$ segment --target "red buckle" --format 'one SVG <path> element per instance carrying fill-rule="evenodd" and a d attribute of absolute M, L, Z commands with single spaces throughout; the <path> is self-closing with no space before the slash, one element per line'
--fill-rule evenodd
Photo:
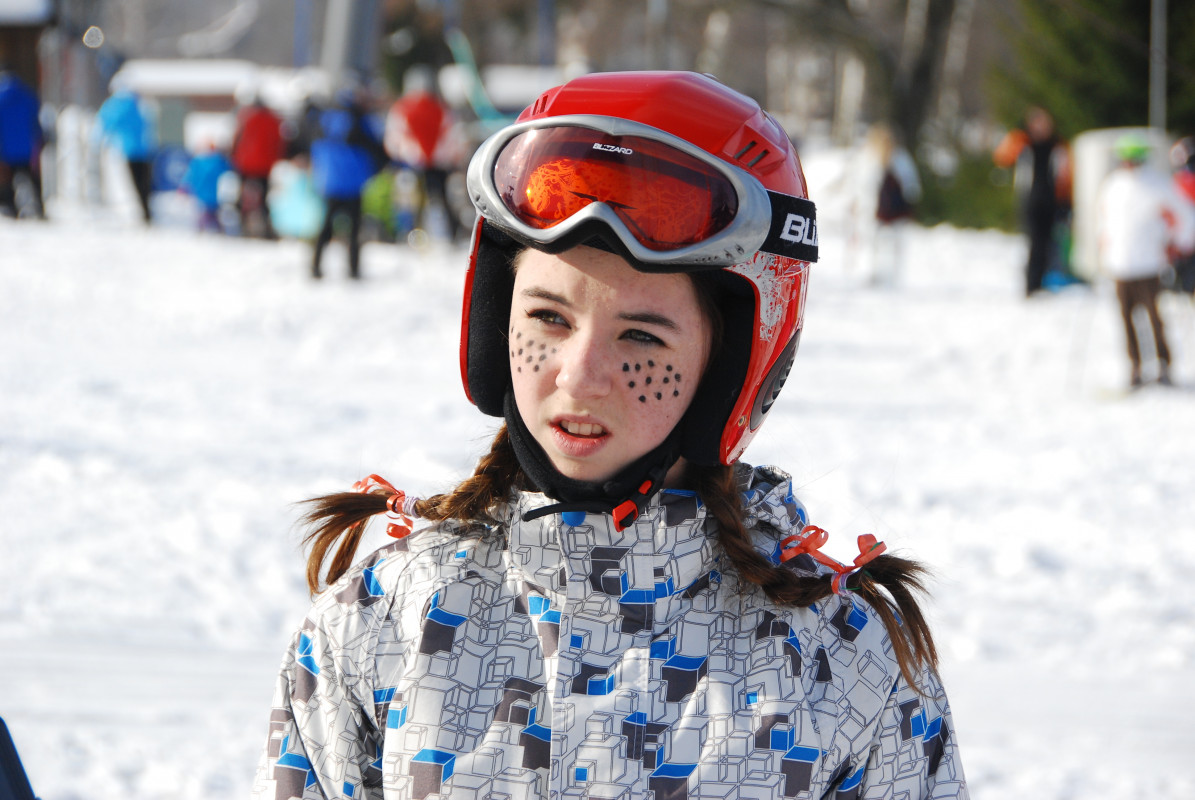
<path fill-rule="evenodd" d="M 640 511 L 637 505 L 631 500 L 627 500 L 614 508 L 612 513 L 615 525 L 616 531 L 621 532 L 634 523 L 639 515 Z"/>

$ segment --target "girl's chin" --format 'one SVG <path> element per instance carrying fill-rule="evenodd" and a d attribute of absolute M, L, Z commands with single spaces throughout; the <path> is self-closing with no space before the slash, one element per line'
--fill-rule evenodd
<path fill-rule="evenodd" d="M 565 477 L 573 480 L 596 483 L 611 479 L 616 473 L 598 468 L 592 465 L 581 465 L 571 461 L 562 463 L 561 459 L 552 459 L 553 466 Z"/>

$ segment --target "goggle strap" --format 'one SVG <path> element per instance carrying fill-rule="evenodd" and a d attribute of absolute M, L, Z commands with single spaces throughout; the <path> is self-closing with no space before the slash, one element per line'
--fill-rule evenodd
<path fill-rule="evenodd" d="M 768 235 L 760 250 L 773 254 L 807 262 L 816 262 L 818 258 L 818 239 L 815 204 L 806 199 L 769 191 L 772 217 Z"/>

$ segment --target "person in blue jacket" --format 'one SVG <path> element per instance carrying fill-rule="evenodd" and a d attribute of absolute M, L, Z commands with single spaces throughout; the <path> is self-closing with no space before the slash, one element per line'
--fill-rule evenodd
<path fill-rule="evenodd" d="M 147 223 L 151 221 L 149 199 L 152 182 L 152 164 L 157 145 L 156 126 L 152 117 L 144 108 L 140 97 L 134 92 L 126 88 L 117 88 L 113 93 L 100 107 L 97 118 L 101 135 L 105 141 L 114 143 L 126 160 L 142 211 L 144 219 Z"/>
<path fill-rule="evenodd" d="M 367 115 L 361 98 L 356 92 L 344 91 L 337 99 L 336 105 L 319 113 L 316 133 L 311 145 L 311 165 L 314 185 L 325 202 L 326 210 L 323 225 L 315 242 L 311 267 L 312 278 L 322 278 L 321 260 L 323 251 L 332 237 L 336 218 L 343 215 L 348 217 L 350 231 L 347 245 L 349 253 L 349 278 L 360 279 L 360 239 L 363 188 L 385 160 L 380 133 Z"/>
<path fill-rule="evenodd" d="M 44 209 L 42 204 L 40 171 L 35 167 L 43 140 L 39 119 L 39 102 L 35 93 L 13 72 L 0 63 L 0 214 L 14 217 L 19 216 L 16 199 L 16 179 L 18 175 L 25 175 L 34 189 L 34 215 L 44 217 Z"/>
<path fill-rule="evenodd" d="M 199 229 L 223 232 L 223 226 L 219 214 L 220 203 L 219 190 L 219 183 L 222 176 L 232 170 L 232 164 L 226 155 L 218 149 L 215 144 L 209 142 L 201 153 L 196 154 L 189 163 L 181 182 L 182 188 L 193 196 L 200 205 Z"/>

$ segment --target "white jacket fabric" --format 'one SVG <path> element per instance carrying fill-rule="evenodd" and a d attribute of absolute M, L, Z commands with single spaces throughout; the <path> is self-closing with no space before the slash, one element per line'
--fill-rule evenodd
<path fill-rule="evenodd" d="M 1133 168 L 1120 167 L 1108 175 L 1100 187 L 1098 212 L 1099 250 L 1101 267 L 1111 277 L 1118 280 L 1131 280 L 1157 276 L 1168 263 L 1167 247 L 1171 244 L 1184 251 L 1189 251 L 1195 243 L 1195 209 L 1178 191 L 1169 177 L 1147 166 Z"/>
<path fill-rule="evenodd" d="M 318 597 L 281 666 L 265 753 L 252 792 L 258 800 L 334 798 L 650 798 L 672 800 L 691 798 L 959 798 L 968 796 L 947 700 L 935 673 L 921 674 L 921 695 L 903 681 L 883 625 L 872 609 L 855 596 L 829 598 L 809 608 L 778 606 L 754 586 L 738 582 L 712 536 L 704 506 L 692 492 L 664 491 L 629 529 L 617 533 L 608 515 L 567 513 L 526 521 L 522 515 L 551 501 L 527 492 L 499 509 L 500 525 L 436 524 L 378 550 Z M 744 474 L 747 520 L 760 549 L 775 560 L 781 538 L 804 527 L 805 513 L 784 473 L 762 467 Z M 788 562 L 809 573 L 825 569 L 805 555 Z"/>

